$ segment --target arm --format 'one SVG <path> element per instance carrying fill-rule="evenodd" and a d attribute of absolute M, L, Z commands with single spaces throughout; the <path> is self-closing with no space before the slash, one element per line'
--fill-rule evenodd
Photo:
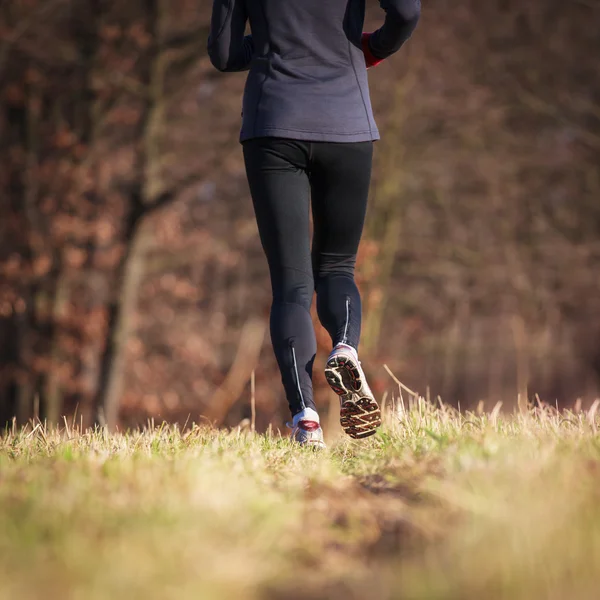
<path fill-rule="evenodd" d="M 244 0 L 214 0 L 209 38 L 208 39 L 208 52 L 211 62 L 216 69 L 223 72 L 248 70 L 254 50 L 252 35 L 244 36 L 247 17 Z"/>
<path fill-rule="evenodd" d="M 363 48 L 368 66 L 373 66 L 397 52 L 410 37 L 418 22 L 420 15 L 421 4 L 420 0 L 380 0 L 380 6 L 387 13 L 383 26 L 372 34 L 364 34 L 363 39 Z"/>

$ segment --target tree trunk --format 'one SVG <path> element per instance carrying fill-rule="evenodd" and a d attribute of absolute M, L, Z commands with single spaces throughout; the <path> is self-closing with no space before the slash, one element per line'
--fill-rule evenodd
<path fill-rule="evenodd" d="M 98 389 L 95 404 L 97 412 L 96 419 L 101 424 L 105 424 L 111 431 L 117 427 L 119 406 L 124 384 L 126 360 L 126 342 L 132 331 L 132 318 L 135 311 L 144 270 L 145 255 L 151 239 L 148 232 L 144 232 L 143 227 L 134 227 L 130 237 L 126 254 L 123 260 L 122 275 L 119 279 L 120 285 L 119 292 L 110 309 L 107 345 L 102 360 Z"/>

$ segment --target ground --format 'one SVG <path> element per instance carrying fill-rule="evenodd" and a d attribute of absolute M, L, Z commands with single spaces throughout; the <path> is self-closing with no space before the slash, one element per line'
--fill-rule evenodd
<path fill-rule="evenodd" d="M 298 448 L 276 434 L 258 435 L 244 429 L 219 431 L 197 426 L 184 433 L 169 427 L 112 435 L 102 430 L 81 434 L 67 424 L 58 432 L 39 425 L 8 433 L 0 441 L 0 598 L 239 599 L 394 599 L 597 598 L 600 567 L 600 444 L 594 407 L 589 413 L 559 413 L 545 407 L 520 415 L 458 413 L 441 405 L 434 407 L 421 401 L 403 411 L 388 411 L 384 428 L 373 438 L 360 442 L 344 439 L 330 440 L 329 451 L 318 453 Z"/>

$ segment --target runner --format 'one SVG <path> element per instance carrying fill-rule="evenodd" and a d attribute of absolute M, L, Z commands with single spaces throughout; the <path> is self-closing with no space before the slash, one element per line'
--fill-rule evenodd
<path fill-rule="evenodd" d="M 244 94 L 240 141 L 260 236 L 269 266 L 273 298 L 270 321 L 271 338 L 292 416 L 292 438 L 301 444 L 324 448 L 323 434 L 313 398 L 312 373 L 316 350 L 316 338 L 310 314 L 311 298 L 316 290 L 318 317 L 332 339 L 333 349 L 324 368 L 327 381 L 341 399 L 341 425 L 346 433 L 357 440 L 372 435 L 381 422 L 380 409 L 368 385 L 358 357 L 361 322 L 361 300 L 354 278 L 355 262 L 364 222 L 371 174 L 373 143 L 380 136 L 372 114 L 366 70 L 397 52 L 412 33 L 420 16 L 420 0 L 379 0 L 386 17 L 381 28 L 372 33 L 362 33 L 366 0 L 214 0 L 208 50 L 213 65 L 222 72 L 249 71 Z M 314 230 L 311 250 L 308 217 L 312 207 Z M 244 35 L 249 20 L 251 35 Z"/>

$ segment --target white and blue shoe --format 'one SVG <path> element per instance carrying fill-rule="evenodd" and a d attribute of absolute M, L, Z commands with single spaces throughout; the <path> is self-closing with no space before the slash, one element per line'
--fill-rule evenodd
<path fill-rule="evenodd" d="M 287 424 L 291 430 L 292 428 L 291 439 L 302 446 L 311 447 L 314 449 L 325 449 L 326 445 L 324 441 L 322 427 L 321 429 L 318 413 L 310 408 L 306 408 L 300 413 L 294 416 L 292 423 Z"/>
<path fill-rule="evenodd" d="M 340 423 L 346 434 L 355 439 L 362 439 L 375 434 L 377 429 L 381 424 L 381 412 L 378 404 L 366 381 L 366 377 L 360 363 L 356 349 L 346 344 L 339 343 L 332 351 L 326 364 L 325 376 L 332 390 L 340 396 Z"/>

